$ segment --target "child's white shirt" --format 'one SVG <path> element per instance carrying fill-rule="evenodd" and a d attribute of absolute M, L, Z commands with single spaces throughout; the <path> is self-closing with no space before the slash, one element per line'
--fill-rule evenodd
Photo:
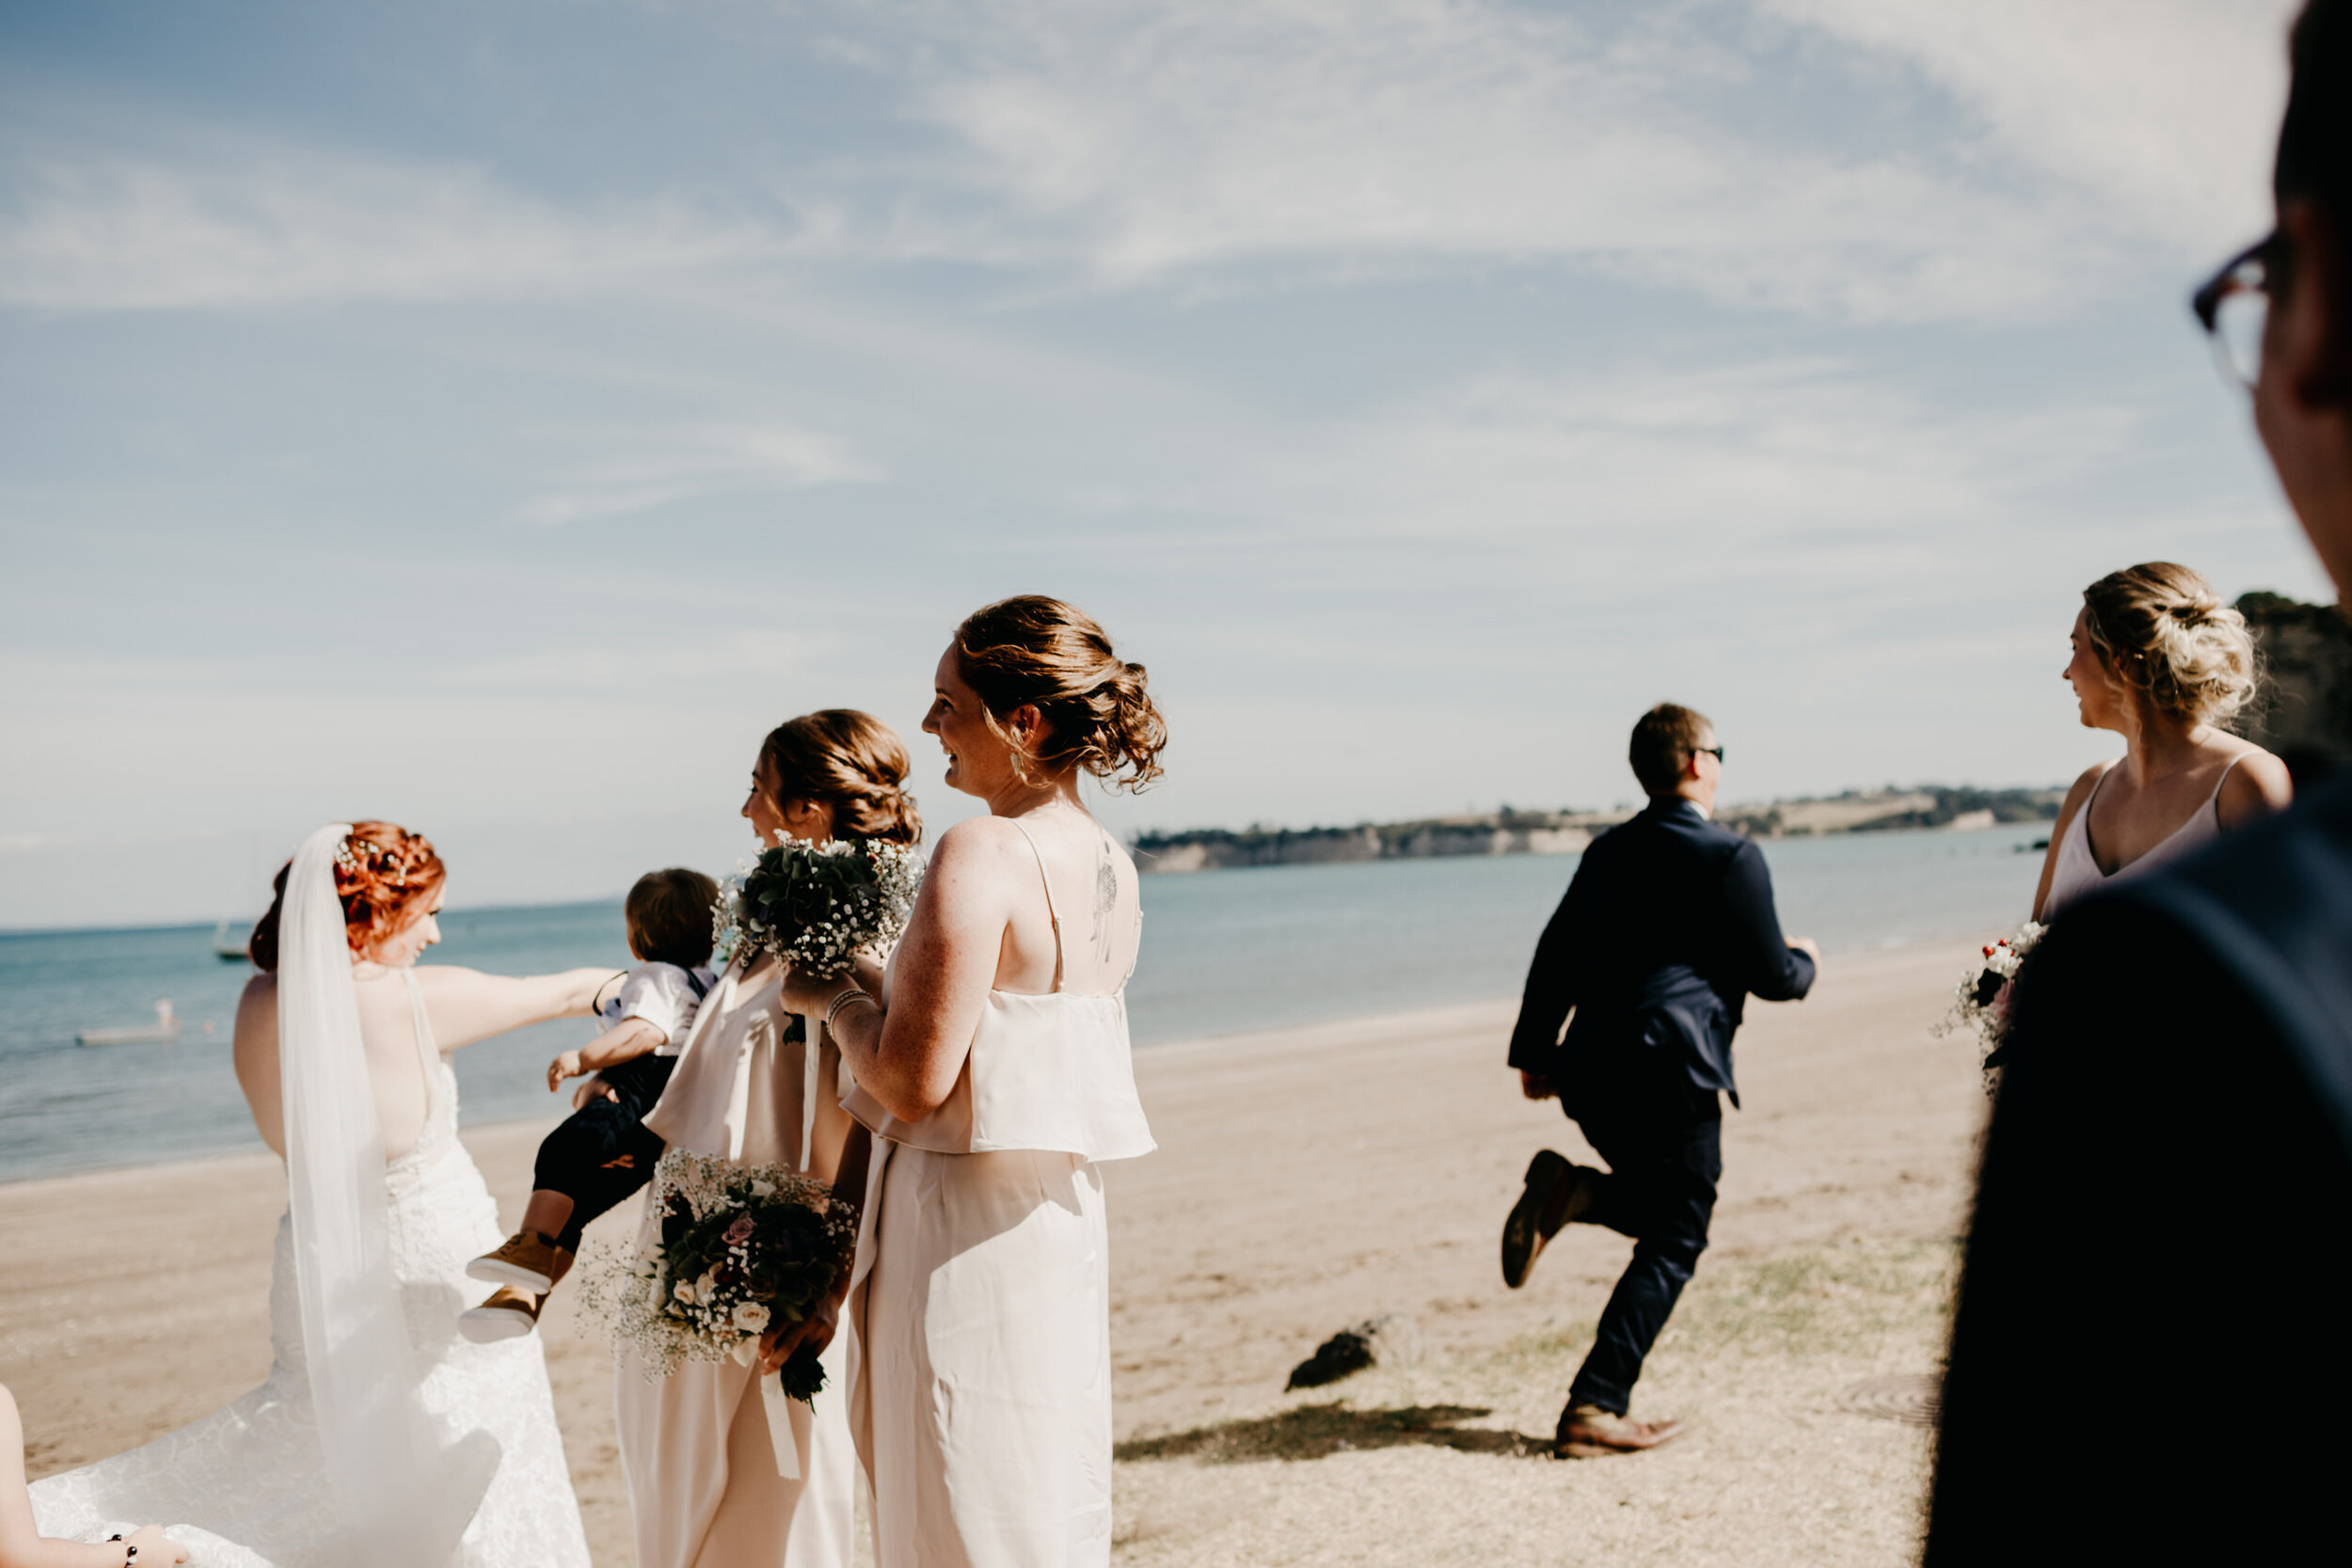
<path fill-rule="evenodd" d="M 614 995 L 604 1004 L 599 1015 L 607 1031 L 630 1019 L 643 1019 L 663 1033 L 663 1041 L 654 1049 L 657 1055 L 675 1056 L 686 1043 L 700 1000 L 684 969 L 671 963 L 648 962 L 628 973 Z M 714 974 L 706 967 L 691 972 L 706 994 L 715 981 Z"/>

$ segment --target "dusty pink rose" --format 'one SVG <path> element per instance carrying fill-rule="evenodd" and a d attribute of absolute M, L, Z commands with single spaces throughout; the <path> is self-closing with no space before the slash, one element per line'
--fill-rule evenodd
<path fill-rule="evenodd" d="M 748 1243 L 755 1234 L 755 1225 L 751 1213 L 739 1214 L 724 1233 L 724 1241 L 731 1245 L 740 1245 Z"/>

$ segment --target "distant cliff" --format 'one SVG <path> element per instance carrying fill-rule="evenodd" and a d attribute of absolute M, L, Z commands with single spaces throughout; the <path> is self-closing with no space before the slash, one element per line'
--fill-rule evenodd
<path fill-rule="evenodd" d="M 1238 867 L 1475 855 L 1577 853 L 1588 846 L 1594 834 L 1629 817 L 1629 811 L 1519 812 L 1506 808 L 1502 812 L 1343 828 L 1211 830 L 1144 833 L 1136 842 L 1138 864 L 1146 872 L 1178 873 Z M 1996 791 L 1925 786 L 1910 791 L 1849 792 L 1839 796 L 1725 808 L 1719 816 L 1724 822 L 1754 836 L 1785 836 L 1925 828 L 1963 831 L 2003 823 L 2053 819 L 2064 794 L 2062 789 Z"/>
<path fill-rule="evenodd" d="M 2239 726 L 2240 732 L 2285 760 L 2299 783 L 2307 784 L 2352 761 L 2352 626 L 2338 607 L 2304 604 L 2275 594 L 2255 591 L 2237 600 L 2261 650 L 2268 683 L 2266 692 Z"/>
<path fill-rule="evenodd" d="M 1630 813 L 1517 812 L 1506 809 L 1498 813 L 1343 828 L 1207 830 L 1145 833 L 1135 842 L 1139 867 L 1146 872 L 1183 872 L 1263 865 L 1324 863 L 1470 855 L 1576 853 L 1588 846 L 1595 832 L 1622 820 Z"/>

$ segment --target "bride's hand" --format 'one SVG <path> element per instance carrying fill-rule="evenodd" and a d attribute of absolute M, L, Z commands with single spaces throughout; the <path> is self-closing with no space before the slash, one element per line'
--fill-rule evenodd
<path fill-rule="evenodd" d="M 837 1332 L 841 1297 L 828 1294 L 802 1323 L 788 1323 L 761 1336 L 761 1369 L 766 1373 L 775 1373 L 804 1344 L 815 1354 L 821 1354 Z"/>
<path fill-rule="evenodd" d="M 165 1535 L 160 1526 L 150 1525 L 139 1528 L 129 1536 L 124 1544 L 137 1547 L 139 1563 L 179 1564 L 188 1561 L 188 1551 Z"/>

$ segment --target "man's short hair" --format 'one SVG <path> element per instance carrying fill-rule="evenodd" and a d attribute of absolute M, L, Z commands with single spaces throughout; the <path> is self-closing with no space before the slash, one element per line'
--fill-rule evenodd
<path fill-rule="evenodd" d="M 2352 4 L 2346 0 L 2309 0 L 2290 33 L 2291 96 L 2281 122 L 2274 173 L 2274 194 L 2280 202 L 2297 198 L 2317 198 L 2341 223 L 2352 213 Z"/>
<path fill-rule="evenodd" d="M 2312 201 L 2323 212 L 2334 235 L 2334 276 L 2327 281 L 2336 316 L 2329 346 L 2340 396 L 2342 377 L 2352 372 L 2352 325 L 2343 319 L 2352 296 L 2352 0 L 2309 0 L 2290 33 L 2291 87 L 2281 124 L 2273 178 L 2274 196 L 2280 206 L 2298 199 Z"/>
<path fill-rule="evenodd" d="M 1654 798 L 1673 794 L 1686 764 L 1714 730 L 1710 721 L 1694 710 L 1672 704 L 1661 704 L 1645 714 L 1633 728 L 1629 755 L 1629 764 L 1646 794 Z"/>
<path fill-rule="evenodd" d="M 685 868 L 672 868 L 646 874 L 631 887 L 625 904 L 625 916 L 631 950 L 644 960 L 667 962 L 691 970 L 707 962 L 713 949 L 713 911 L 719 895 L 716 883 L 704 873 Z"/>

